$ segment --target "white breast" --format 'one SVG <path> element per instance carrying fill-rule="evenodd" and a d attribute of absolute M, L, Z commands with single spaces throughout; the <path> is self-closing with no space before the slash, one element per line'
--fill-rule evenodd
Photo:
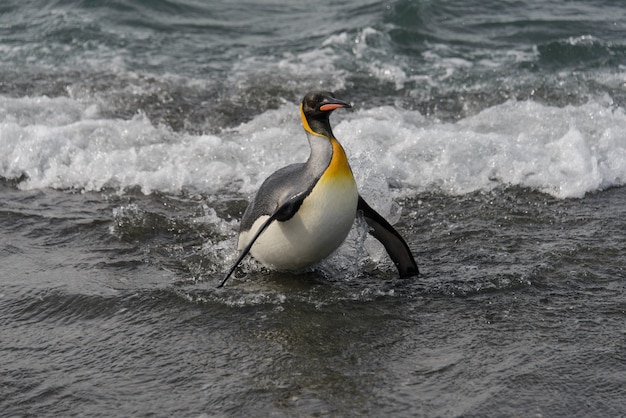
<path fill-rule="evenodd" d="M 353 177 L 349 176 L 327 181 L 319 181 L 304 201 L 298 211 L 292 218 L 285 222 L 274 221 L 256 241 L 251 250 L 253 257 L 268 267 L 280 270 L 297 270 L 313 265 L 331 254 L 345 239 L 355 219 L 358 200 L 358 193 Z M 238 246 L 239 250 L 243 249 L 268 216 L 257 219 L 250 230 L 240 235 Z"/>

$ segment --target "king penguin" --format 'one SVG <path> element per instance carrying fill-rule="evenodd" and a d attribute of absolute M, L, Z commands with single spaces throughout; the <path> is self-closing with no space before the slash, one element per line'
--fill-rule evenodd
<path fill-rule="evenodd" d="M 241 221 L 238 242 L 239 257 L 218 287 L 222 287 L 239 264 L 248 253 L 268 268 L 279 270 L 299 270 L 310 266 L 324 259 L 342 244 L 349 232 L 356 217 L 361 214 L 368 225 L 370 234 L 380 241 L 396 266 L 401 277 L 418 276 L 418 267 L 407 244 L 398 232 L 359 195 L 356 183 L 344 149 L 333 134 L 329 120 L 331 112 L 340 108 L 350 108 L 351 104 L 338 99 L 330 92 L 309 92 L 300 104 L 300 116 L 309 141 L 311 151 L 308 160 L 304 163 L 291 164 L 276 171 L 265 180 L 243 214 Z"/>

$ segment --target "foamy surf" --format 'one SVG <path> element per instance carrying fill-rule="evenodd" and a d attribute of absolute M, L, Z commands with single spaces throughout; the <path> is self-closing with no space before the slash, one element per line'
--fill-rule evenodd
<path fill-rule="evenodd" d="M 463 194 L 505 186 L 528 187 L 560 198 L 581 197 L 587 193 L 622 185 L 626 176 L 626 115 L 623 109 L 612 106 L 610 100 L 596 100 L 577 106 L 554 107 L 531 101 L 508 101 L 456 122 L 443 122 L 415 111 L 389 107 L 362 109 L 333 115 L 335 133 L 345 146 L 359 184 L 373 193 L 390 183 L 404 195 L 433 191 L 449 194 Z M 301 127 L 296 104 L 288 102 L 277 109 L 264 111 L 250 121 L 215 135 L 195 135 L 152 124 L 145 115 L 139 114 L 129 120 L 101 118 L 96 105 L 63 97 L 1 98 L 0 143 L 4 151 L 0 157 L 0 176 L 7 178 L 25 177 L 18 186 L 23 189 L 52 188 L 90 191 L 139 187 L 145 193 L 156 191 L 176 193 L 186 189 L 210 194 L 225 190 L 250 195 L 270 173 L 287 164 L 306 160 L 309 147 Z"/>
<path fill-rule="evenodd" d="M 453 194 L 462 194 L 504 186 L 517 186 L 528 187 L 560 198 L 583 197 L 586 193 L 621 185 L 626 177 L 626 116 L 622 108 L 613 108 L 609 103 L 592 102 L 579 106 L 553 107 L 530 101 L 510 101 L 488 108 L 478 114 L 453 123 L 444 123 L 423 117 L 416 112 L 387 108 L 375 108 L 359 112 L 336 128 L 337 135 L 344 139 L 345 146 L 354 153 L 374 154 L 383 174 L 393 182 L 418 191 L 437 191 Z"/>

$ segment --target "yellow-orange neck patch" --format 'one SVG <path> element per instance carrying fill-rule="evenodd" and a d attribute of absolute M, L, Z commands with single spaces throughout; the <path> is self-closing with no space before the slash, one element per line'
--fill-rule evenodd
<path fill-rule="evenodd" d="M 345 152 L 343 148 L 336 139 L 330 139 L 333 150 L 332 158 L 329 165 L 321 179 L 327 180 L 343 178 L 348 178 L 353 179 L 353 175 Z"/>
<path fill-rule="evenodd" d="M 328 139 L 332 146 L 333 151 L 330 163 L 320 180 L 329 180 L 343 178 L 349 178 L 353 180 L 353 175 L 345 152 L 342 146 L 336 139 L 327 137 L 312 130 L 307 120 L 303 110 L 303 105 L 300 103 L 300 111 L 303 127 L 310 134 Z"/>

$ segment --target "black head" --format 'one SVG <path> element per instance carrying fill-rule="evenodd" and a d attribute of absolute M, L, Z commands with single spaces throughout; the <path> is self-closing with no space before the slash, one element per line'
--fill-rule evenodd
<path fill-rule="evenodd" d="M 332 131 L 330 127 L 329 117 L 333 110 L 340 108 L 352 108 L 351 104 L 335 98 L 334 94 L 331 92 L 318 91 L 308 93 L 304 98 L 301 104 L 301 114 L 304 127 L 309 133 L 316 135 L 320 135 L 328 137 L 333 137 Z"/>

